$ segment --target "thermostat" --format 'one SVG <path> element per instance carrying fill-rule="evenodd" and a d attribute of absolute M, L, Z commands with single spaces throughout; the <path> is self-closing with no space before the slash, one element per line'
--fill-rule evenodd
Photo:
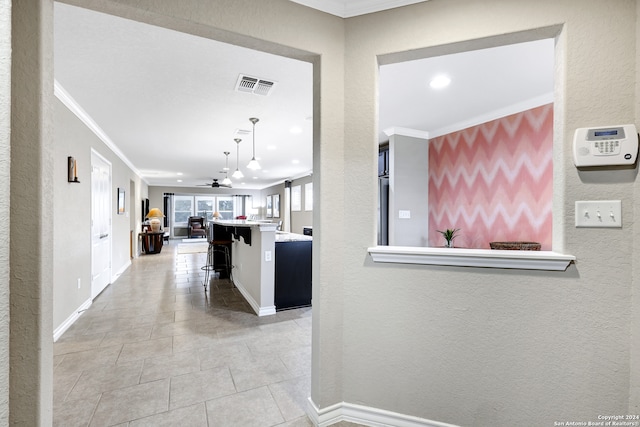
<path fill-rule="evenodd" d="M 620 125 L 608 127 L 588 128 L 579 128 L 575 130 L 573 145 L 573 151 L 574 163 L 576 167 L 602 166 L 623 165 L 633 165 L 636 161 L 638 150 L 638 134 L 634 124 Z"/>

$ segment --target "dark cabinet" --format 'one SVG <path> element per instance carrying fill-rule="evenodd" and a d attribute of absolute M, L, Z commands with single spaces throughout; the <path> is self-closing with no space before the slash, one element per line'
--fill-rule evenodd
<path fill-rule="evenodd" d="M 389 150 L 388 146 L 380 147 L 378 162 L 378 176 L 389 176 Z"/>
<path fill-rule="evenodd" d="M 312 240 L 275 242 L 275 305 L 277 310 L 307 306 L 311 305 L 312 283 Z"/>
<path fill-rule="evenodd" d="M 144 253 L 149 254 L 156 254 L 161 252 L 163 245 L 163 238 L 164 234 L 163 230 L 158 232 L 143 232 L 139 234 L 142 240 L 142 248 Z"/>

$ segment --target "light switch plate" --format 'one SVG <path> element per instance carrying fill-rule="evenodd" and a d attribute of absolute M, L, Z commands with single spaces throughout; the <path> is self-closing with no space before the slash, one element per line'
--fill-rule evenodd
<path fill-rule="evenodd" d="M 399 210 L 399 219 L 411 219 L 410 210 Z"/>
<path fill-rule="evenodd" d="M 621 207 L 621 200 L 606 200 L 604 201 L 575 201 L 575 227 L 622 228 Z"/>

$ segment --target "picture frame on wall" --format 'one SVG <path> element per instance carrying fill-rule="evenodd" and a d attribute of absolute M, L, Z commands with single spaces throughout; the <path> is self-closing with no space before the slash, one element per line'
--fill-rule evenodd
<path fill-rule="evenodd" d="M 273 200 L 273 217 L 275 218 L 279 218 L 280 216 L 280 196 L 279 194 L 275 194 L 272 196 Z"/>
<path fill-rule="evenodd" d="M 125 214 L 125 190 L 122 188 L 118 188 L 117 191 L 117 215 L 121 215 Z"/>
<path fill-rule="evenodd" d="M 146 216 L 149 212 L 149 198 L 144 198 L 146 199 L 142 199 L 141 206 L 141 220 L 143 223 L 147 220 Z M 166 208 L 164 212 L 167 212 Z"/>
<path fill-rule="evenodd" d="M 273 217 L 272 202 L 272 197 L 270 194 L 266 199 L 266 216 L 267 218 L 271 218 Z"/>

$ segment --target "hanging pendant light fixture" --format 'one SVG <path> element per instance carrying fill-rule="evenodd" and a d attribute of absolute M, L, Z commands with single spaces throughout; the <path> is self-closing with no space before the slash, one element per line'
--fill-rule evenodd
<path fill-rule="evenodd" d="M 232 183 L 230 179 L 228 177 L 228 169 L 229 171 L 228 162 L 228 157 L 230 153 L 230 152 L 225 151 L 224 153 L 226 157 L 225 167 L 224 169 L 225 173 L 225 177 L 221 184 L 226 186 L 230 186 Z"/>
<path fill-rule="evenodd" d="M 255 157 L 255 124 L 260 120 L 257 118 L 252 118 L 248 119 L 252 122 L 253 126 L 253 156 L 249 163 L 246 167 L 252 170 L 257 170 L 261 168 L 258 162 Z"/>
<path fill-rule="evenodd" d="M 241 141 L 241 139 L 237 138 L 233 140 L 237 143 L 237 167 L 235 171 L 232 175 L 232 177 L 236 179 L 240 179 L 244 177 L 244 175 L 239 169 L 239 145 Z"/>

